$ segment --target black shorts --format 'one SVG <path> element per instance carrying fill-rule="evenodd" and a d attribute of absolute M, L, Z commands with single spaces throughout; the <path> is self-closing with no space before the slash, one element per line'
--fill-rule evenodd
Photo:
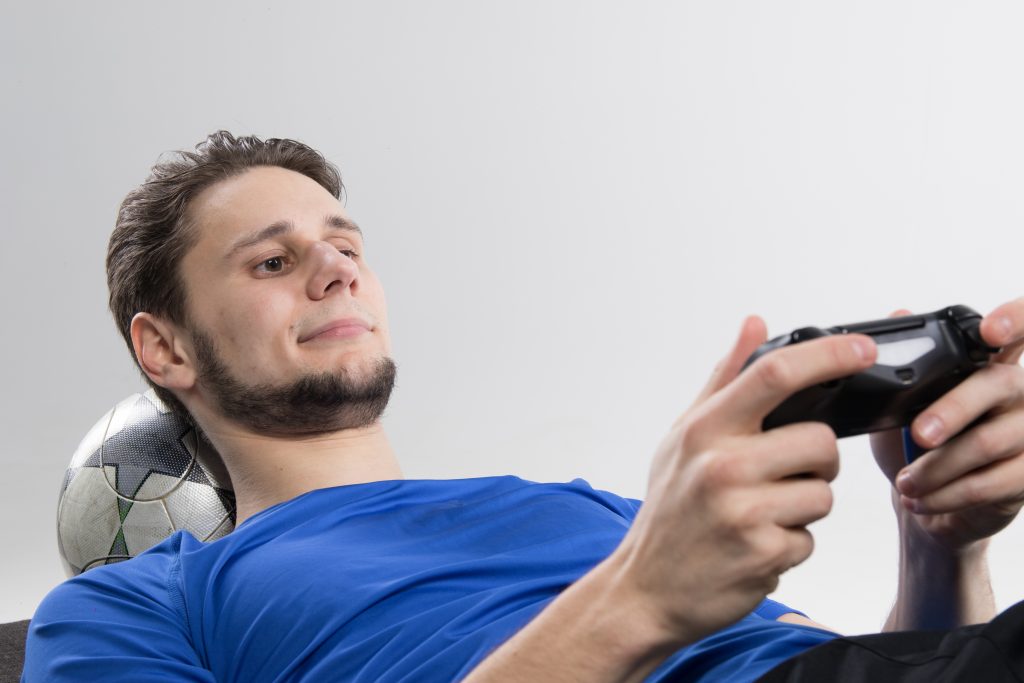
<path fill-rule="evenodd" d="M 844 683 L 867 682 L 945 683 L 951 681 L 967 681 L 971 683 L 1011 682 L 1024 683 L 1024 602 L 1019 602 L 987 623 L 967 626 L 945 631 L 910 631 L 843 637 L 819 645 L 782 663 L 759 679 L 759 683 L 797 683 L 835 681 Z"/>

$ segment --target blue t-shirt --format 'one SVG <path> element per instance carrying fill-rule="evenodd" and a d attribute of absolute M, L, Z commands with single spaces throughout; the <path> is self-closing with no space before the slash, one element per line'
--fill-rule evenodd
<path fill-rule="evenodd" d="M 92 569 L 54 588 L 39 606 L 30 625 L 23 682 L 102 681 L 313 682 L 459 681 L 491 652 L 529 622 L 563 590 L 608 556 L 620 543 L 642 503 L 593 489 L 587 482 L 539 483 L 508 476 L 457 480 L 392 480 L 314 490 L 259 512 L 222 539 L 206 544 L 181 531 L 130 561 Z M 752 680 L 787 658 L 835 636 L 823 630 L 774 621 L 790 608 L 766 600 L 750 616 L 670 656 L 648 681 Z"/>

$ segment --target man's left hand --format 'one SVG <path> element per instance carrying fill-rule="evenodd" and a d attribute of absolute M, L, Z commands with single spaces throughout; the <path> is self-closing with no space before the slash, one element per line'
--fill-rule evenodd
<path fill-rule="evenodd" d="M 876 460 L 893 485 L 893 500 L 903 534 L 930 540 L 954 555 L 981 543 L 1010 523 L 1024 504 L 1024 368 L 1019 365 L 1024 348 L 1024 297 L 1000 306 L 982 319 L 980 333 L 987 344 L 1003 349 L 992 358 L 990 365 L 975 372 L 917 416 L 910 427 L 914 442 L 929 450 L 908 466 L 904 460 L 901 429 L 871 434 L 871 446 Z M 893 315 L 905 315 L 910 312 L 899 311 Z"/>

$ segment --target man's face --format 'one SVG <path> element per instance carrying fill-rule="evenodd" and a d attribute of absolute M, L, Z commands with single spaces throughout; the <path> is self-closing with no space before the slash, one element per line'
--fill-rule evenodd
<path fill-rule="evenodd" d="M 181 273 L 187 291 L 190 332 L 195 351 L 200 395 L 218 413 L 253 430 L 271 434 L 314 434 L 368 426 L 381 416 L 395 380 L 383 289 L 367 262 L 362 239 L 339 202 L 319 184 L 302 174 L 276 167 L 257 167 L 207 188 L 192 201 L 191 214 L 197 223 L 198 241 L 182 261 Z M 361 331 L 336 326 L 339 320 L 359 318 L 371 329 Z"/>

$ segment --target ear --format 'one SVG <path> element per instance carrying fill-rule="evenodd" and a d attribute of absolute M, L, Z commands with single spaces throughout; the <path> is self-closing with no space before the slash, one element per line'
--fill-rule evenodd
<path fill-rule="evenodd" d="M 135 354 L 141 367 L 148 377 L 157 384 L 169 389 L 189 389 L 195 384 L 196 376 L 190 345 L 186 344 L 183 334 L 174 325 L 147 312 L 139 312 L 133 318 L 129 329 Z"/>

